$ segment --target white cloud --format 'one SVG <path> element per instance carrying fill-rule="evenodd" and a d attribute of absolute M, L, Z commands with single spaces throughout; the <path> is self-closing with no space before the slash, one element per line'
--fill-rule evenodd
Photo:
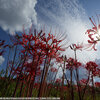
<path fill-rule="evenodd" d="M 0 56 L 0 65 L 4 62 L 5 58 L 4 60 L 3 56 Z"/>
<path fill-rule="evenodd" d="M 35 6 L 37 2 L 37 0 L 0 0 L 0 25 L 3 29 L 7 31 L 8 29 L 11 35 L 12 33 L 10 32 L 18 31 L 22 31 L 22 26 L 24 25 L 28 27 L 32 24 L 32 20 L 34 24 L 37 24 L 37 14 L 35 10 Z"/>

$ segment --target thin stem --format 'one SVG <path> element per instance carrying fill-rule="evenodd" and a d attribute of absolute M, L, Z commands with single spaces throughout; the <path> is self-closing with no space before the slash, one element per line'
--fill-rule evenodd
<path fill-rule="evenodd" d="M 84 99 L 85 92 L 88 85 L 90 75 L 90 71 L 89 74 L 85 87 L 83 91 L 82 98 L 82 100 Z"/>
<path fill-rule="evenodd" d="M 39 90 L 38 95 L 39 98 L 41 96 L 41 92 L 43 79 L 46 66 L 47 59 L 47 55 L 44 63 L 44 66 L 41 79 Z"/>
<path fill-rule="evenodd" d="M 91 77 L 92 79 L 92 92 L 93 100 L 97 99 L 95 97 L 95 91 L 94 84 L 93 75 L 93 73 Z"/>
<path fill-rule="evenodd" d="M 79 100 L 81 100 L 81 94 L 80 89 L 81 87 L 80 86 L 79 79 L 78 70 L 77 66 L 75 66 L 76 72 L 76 78 L 78 90 Z M 77 61 L 76 54 L 76 49 L 74 50 L 75 56 L 75 61 Z"/>
<path fill-rule="evenodd" d="M 24 85 L 22 80 L 21 87 L 19 97 L 21 97 L 22 93 L 23 85 Z"/>
<path fill-rule="evenodd" d="M 71 85 L 71 99 L 74 100 L 74 94 L 72 81 L 72 74 L 73 70 L 71 66 L 70 72 L 71 80 L 70 87 Z"/>
<path fill-rule="evenodd" d="M 20 79 L 24 65 L 24 64 L 26 60 L 27 52 L 23 62 L 19 76 L 17 80 L 16 84 L 12 97 L 14 97 L 16 93 L 17 88 L 19 84 Z"/>
<path fill-rule="evenodd" d="M 29 97 L 33 96 L 32 95 L 33 88 L 36 77 L 37 73 L 37 69 L 38 67 L 41 54 L 40 52 L 40 55 L 38 57 L 37 64 L 35 68 L 35 74 L 33 82 L 31 83 L 30 94 L 29 92 Z"/>

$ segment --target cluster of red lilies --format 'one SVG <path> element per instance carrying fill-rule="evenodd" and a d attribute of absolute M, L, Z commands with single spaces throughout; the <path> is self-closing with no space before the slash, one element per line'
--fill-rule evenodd
<path fill-rule="evenodd" d="M 15 83 L 15 86 L 12 92 L 11 96 L 15 97 L 17 95 L 21 97 L 23 96 L 32 97 L 35 93 L 34 89 L 38 90 L 37 91 L 36 96 L 41 97 L 45 96 L 48 97 L 52 91 L 53 87 L 54 88 L 58 91 L 60 91 L 60 94 L 61 100 L 65 100 L 64 94 L 66 90 L 66 98 L 69 100 L 74 100 L 76 90 L 79 100 L 84 100 L 85 96 L 85 94 L 88 88 L 91 87 L 91 93 L 92 93 L 91 97 L 93 97 L 93 100 L 95 100 L 96 96 L 96 92 L 95 87 L 99 88 L 100 90 L 100 84 L 99 82 L 95 82 L 94 79 L 96 77 L 100 77 L 100 68 L 95 62 L 91 61 L 87 62 L 84 66 L 81 62 L 78 61 L 77 56 L 77 50 L 84 50 L 85 47 L 81 44 L 72 44 L 68 46 L 70 49 L 74 51 L 75 57 L 73 58 L 66 58 L 68 57 L 61 54 L 67 49 L 62 45 L 62 44 L 65 39 L 60 33 L 59 37 L 61 38 L 59 38 L 54 35 L 50 33 L 47 34 L 41 30 L 42 31 L 38 32 L 34 30 L 33 34 L 30 28 L 29 34 L 26 34 L 25 30 L 24 29 L 22 34 L 16 34 L 14 37 L 12 46 L 7 45 L 3 45 L 5 41 L 0 41 L 0 56 L 2 56 L 4 52 L 5 51 L 1 49 L 7 47 L 9 48 L 9 53 L 6 70 L 5 79 L 6 82 L 4 83 L 5 89 L 3 89 L 2 95 L 5 96 L 6 94 L 6 89 L 8 89 L 10 85 L 12 79 Z M 96 26 L 90 17 L 91 22 L 95 26 L 91 29 L 87 30 L 88 35 L 89 39 L 88 42 L 91 48 L 95 50 L 95 46 L 100 39 L 98 32 L 100 27 L 100 25 Z M 79 73 L 79 68 L 81 68 L 81 67 L 85 69 L 86 69 L 85 75 L 86 73 L 87 75 L 86 79 L 81 79 L 81 77 Z M 12 48 L 14 48 L 13 60 L 10 60 L 11 47 Z M 59 71 L 60 67 L 62 71 L 62 76 L 61 78 L 57 78 L 58 73 L 59 75 Z M 69 78 L 66 73 L 67 71 L 70 73 Z M 93 36 L 96 34 L 95 39 Z M 75 79 L 72 79 L 74 75 Z M 19 95 L 18 93 L 19 90 Z"/>

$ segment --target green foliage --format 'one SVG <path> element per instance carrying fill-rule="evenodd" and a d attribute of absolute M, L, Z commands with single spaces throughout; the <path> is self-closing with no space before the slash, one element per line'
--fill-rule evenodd
<path fill-rule="evenodd" d="M 11 80 L 11 81 L 5 92 L 5 97 L 11 97 L 15 88 L 16 84 L 16 80 Z M 60 92 L 61 94 L 60 90 L 59 86 L 60 87 L 59 85 L 58 89 L 54 87 L 56 87 L 56 84 L 55 86 L 49 89 L 48 90 L 46 94 L 50 93 L 49 94 L 49 97 L 60 97 Z M 0 91 L 0 97 L 2 97 L 4 90 L 4 89 L 6 85 L 8 80 L 6 79 L 7 80 L 0 79 L 0 88 L 1 86 Z M 85 94 L 84 100 L 89 100 L 93 97 L 92 96 L 91 92 L 88 86 L 87 88 L 87 92 Z M 66 90 L 64 90 L 63 96 L 64 100 L 68 99 L 69 93 L 68 89 Z M 96 100 L 100 100 L 100 93 L 99 95 L 100 91 L 99 93 L 100 88 L 95 88 L 96 94 Z M 36 88 L 34 88 L 33 91 L 32 95 L 33 97 L 37 97 L 38 93 L 38 89 Z M 75 100 L 79 100 L 78 96 L 78 92 L 75 90 L 75 86 L 74 88 L 74 98 Z M 20 84 L 16 92 L 16 97 L 19 97 L 20 89 Z M 23 85 L 23 88 L 22 93 L 25 92 L 26 93 L 25 85 Z M 24 98 L 26 95 L 25 93 Z M 5 81 L 5 86 L 4 84 Z M 46 95 L 45 96 L 46 98 Z"/>

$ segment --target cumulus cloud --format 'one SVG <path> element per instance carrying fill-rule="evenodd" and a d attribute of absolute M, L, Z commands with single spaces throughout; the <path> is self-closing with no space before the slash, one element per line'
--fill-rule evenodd
<path fill-rule="evenodd" d="M 45 25 L 45 26 L 49 26 L 50 28 L 52 25 L 52 31 L 54 27 L 55 29 L 56 27 L 62 31 L 62 33 L 66 31 L 67 37 L 68 35 L 67 39 L 69 42 L 69 44 L 74 43 L 79 43 L 77 42 L 81 43 L 84 42 L 82 43 L 87 43 L 87 40 L 88 38 L 85 33 L 87 29 L 91 27 L 91 24 L 85 10 L 80 3 L 79 0 L 46 0 L 46 3 L 45 0 L 42 0 L 42 3 L 41 1 L 41 0 L 39 0 L 40 3 L 37 5 L 37 8 L 41 7 L 41 10 L 37 10 L 38 16 L 38 21 Z M 91 60 L 95 60 L 96 56 L 97 58 L 97 53 L 94 51 L 81 51 L 83 52 L 78 52 L 78 54 L 77 59 L 78 57 L 80 61 L 85 62 Z M 74 57 L 74 52 L 69 49 L 67 50 L 66 50 L 65 54 L 69 57 Z"/>
<path fill-rule="evenodd" d="M 4 60 L 3 56 L 0 56 L 0 66 L 4 61 Z"/>
<path fill-rule="evenodd" d="M 20 31 L 22 30 L 22 26 L 25 25 L 26 27 L 30 27 L 30 26 L 32 23 L 33 22 L 35 26 L 37 23 L 37 14 L 35 10 L 35 6 L 37 2 L 37 0 L 0 0 L 0 27 L 1 27 L 6 31 L 10 30 L 9 31 L 10 33 L 16 31 Z"/>

